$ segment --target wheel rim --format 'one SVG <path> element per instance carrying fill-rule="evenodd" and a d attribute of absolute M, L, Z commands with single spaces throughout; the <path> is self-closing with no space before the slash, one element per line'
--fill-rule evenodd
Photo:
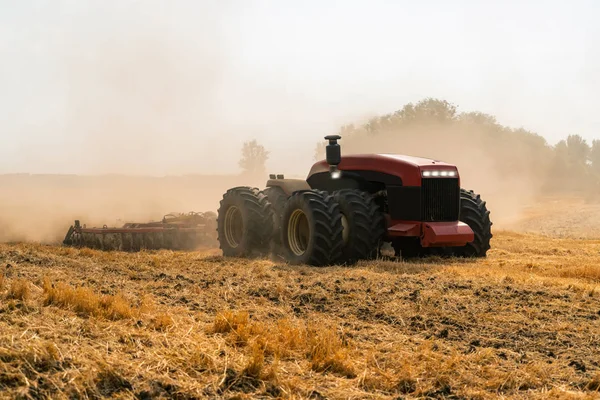
<path fill-rule="evenodd" d="M 343 242 L 346 243 L 348 242 L 349 233 L 349 229 L 348 222 L 346 216 L 342 214 L 341 223 L 342 221 L 343 231 L 342 233 L 343 237 Z"/>
<path fill-rule="evenodd" d="M 235 248 L 238 246 L 242 239 L 243 233 L 243 220 L 241 212 L 237 206 L 231 206 L 227 211 L 225 217 L 225 230 L 225 238 L 227 242 L 230 247 Z"/>
<path fill-rule="evenodd" d="M 304 254 L 307 249 L 310 238 L 310 230 L 307 215 L 301 210 L 295 210 L 290 217 L 288 227 L 288 240 L 291 251 L 298 256 Z"/>

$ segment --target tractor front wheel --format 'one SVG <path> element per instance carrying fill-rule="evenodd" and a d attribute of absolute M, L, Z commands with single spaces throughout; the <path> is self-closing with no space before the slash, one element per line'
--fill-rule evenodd
<path fill-rule="evenodd" d="M 344 245 L 342 251 L 343 252 L 342 261 L 349 264 L 353 264 L 362 259 L 371 259 L 377 256 L 381 240 L 385 232 L 385 222 L 383 213 L 381 213 L 377 205 L 369 193 L 360 190 L 350 189 L 343 189 L 338 191 L 334 192 L 334 199 L 339 205 L 342 216 Z"/>
<path fill-rule="evenodd" d="M 470 226 L 474 233 L 474 241 L 462 247 L 458 247 L 452 248 L 453 255 L 460 257 L 485 257 L 490 247 L 490 241 L 492 237 L 491 229 L 492 223 L 489 216 L 490 214 L 486 207 L 486 202 L 482 200 L 479 194 L 475 194 L 472 190 L 467 191 L 461 188 L 460 199 L 460 211 L 459 220 Z"/>
<path fill-rule="evenodd" d="M 257 188 L 245 187 L 237 187 L 227 191 L 220 203 L 220 207 L 218 211 L 217 224 L 218 240 L 224 256 L 240 257 L 261 256 L 267 253 L 273 227 L 271 206 L 266 197 Z"/>
<path fill-rule="evenodd" d="M 333 196 L 321 191 L 312 190 L 294 193 L 288 200 L 282 212 L 281 221 L 281 245 L 287 261 L 293 265 L 303 264 L 315 266 L 323 266 L 336 263 L 340 260 L 342 254 L 343 240 L 343 233 L 342 216 L 339 209 L 339 205 L 335 202 Z"/>

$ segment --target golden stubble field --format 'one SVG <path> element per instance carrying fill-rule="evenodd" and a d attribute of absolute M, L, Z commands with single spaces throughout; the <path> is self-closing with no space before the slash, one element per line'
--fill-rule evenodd
<path fill-rule="evenodd" d="M 380 261 L 348 267 L 291 267 L 269 260 L 237 260 L 221 258 L 219 250 L 188 252 L 159 251 L 130 254 L 29 244 L 0 244 L 0 398 L 166 398 L 185 399 L 208 398 L 380 398 L 384 399 L 443 398 L 451 399 L 526 398 L 600 399 L 600 239 L 572 239 L 496 230 L 489 258 L 482 260 L 433 259 L 411 262 Z"/>

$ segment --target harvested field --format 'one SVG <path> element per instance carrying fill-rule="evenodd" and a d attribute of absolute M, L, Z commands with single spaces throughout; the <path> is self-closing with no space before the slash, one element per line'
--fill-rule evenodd
<path fill-rule="evenodd" d="M 502 224 L 507 228 L 520 232 L 537 233 L 552 237 L 578 239 L 589 239 L 600 238 L 600 196 L 590 196 L 586 199 L 582 196 L 561 196 L 556 198 L 542 198 L 534 203 L 522 208 L 513 221 Z"/>
<path fill-rule="evenodd" d="M 28 244 L 0 244 L 0 398 L 180 398 L 446 398 L 600 398 L 600 240 L 555 239 L 539 235 L 496 232 L 488 259 L 476 261 L 429 259 L 425 263 L 384 261 L 351 267 L 294 268 L 266 260 L 224 260 L 215 249 L 191 253 L 163 251 L 129 254 Z"/>

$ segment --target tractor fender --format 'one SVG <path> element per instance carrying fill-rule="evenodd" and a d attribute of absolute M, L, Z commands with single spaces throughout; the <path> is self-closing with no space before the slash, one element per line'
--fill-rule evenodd
<path fill-rule="evenodd" d="M 266 187 L 280 187 L 287 196 L 291 196 L 292 193 L 299 191 L 307 190 L 311 190 L 310 186 L 305 180 L 299 179 L 269 179 L 267 182 Z"/>

